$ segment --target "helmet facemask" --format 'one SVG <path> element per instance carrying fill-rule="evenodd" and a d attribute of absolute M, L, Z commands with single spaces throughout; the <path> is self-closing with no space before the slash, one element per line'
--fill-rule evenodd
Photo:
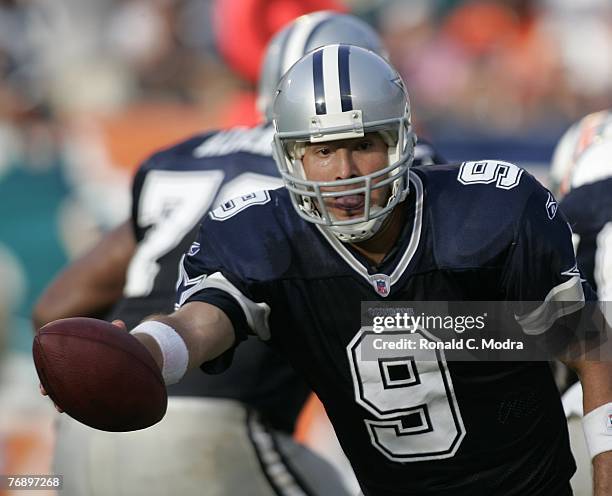
<path fill-rule="evenodd" d="M 343 242 L 360 242 L 369 239 L 378 232 L 393 209 L 406 198 L 409 190 L 408 171 L 413 158 L 416 137 L 412 131 L 407 111 L 403 117 L 362 126 L 360 111 L 344 113 L 350 121 L 348 125 L 323 128 L 318 126 L 315 134 L 308 137 L 291 136 L 287 137 L 282 133 L 276 133 L 274 146 L 280 171 L 297 212 L 305 220 L 320 225 L 332 233 Z M 362 137 L 371 132 L 377 132 L 386 143 L 388 160 L 387 165 L 372 173 L 363 176 L 333 181 L 313 181 L 306 178 L 302 161 L 307 143 L 317 143 Z M 349 219 L 338 219 L 330 211 L 326 202 L 339 198 L 353 195 L 364 195 L 363 214 Z M 383 205 L 373 204 L 372 193 L 380 189 L 388 189 L 389 193 Z"/>

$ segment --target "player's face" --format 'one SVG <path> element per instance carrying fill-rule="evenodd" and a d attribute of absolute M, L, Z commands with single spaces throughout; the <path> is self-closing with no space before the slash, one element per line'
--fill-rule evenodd
<path fill-rule="evenodd" d="M 305 151 L 302 161 L 306 178 L 313 181 L 332 181 L 348 179 L 364 176 L 379 171 L 388 165 L 387 145 L 381 136 L 377 133 L 368 133 L 364 137 L 351 139 L 308 144 Z M 326 206 L 329 212 L 337 219 L 342 220 L 362 216 L 364 212 L 365 200 L 365 193 L 361 193 L 326 199 Z M 371 205 L 384 206 L 390 194 L 390 187 L 384 187 L 372 190 L 371 197 Z M 362 183 L 337 187 L 331 187 L 321 188 L 322 191 L 345 191 L 361 187 Z M 381 177 L 374 180 L 374 184 L 385 179 Z"/>

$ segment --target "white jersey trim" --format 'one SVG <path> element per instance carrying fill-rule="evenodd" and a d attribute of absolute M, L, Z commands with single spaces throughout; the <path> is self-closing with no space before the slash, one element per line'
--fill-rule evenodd
<path fill-rule="evenodd" d="M 202 280 L 201 289 L 213 288 L 222 290 L 232 296 L 244 311 L 248 325 L 259 338 L 266 341 L 270 338 L 269 317 L 271 310 L 269 306 L 265 303 L 258 303 L 254 302 L 248 298 L 219 272 L 215 272 Z"/>
<path fill-rule="evenodd" d="M 187 300 L 193 295 L 208 288 L 212 288 L 219 289 L 229 294 L 240 306 L 244 312 L 248 324 L 252 331 L 262 340 L 267 340 L 270 338 L 269 317 L 271 310 L 269 306 L 265 303 L 258 303 L 254 302 L 248 298 L 237 288 L 224 277 L 222 273 L 216 272 L 208 276 L 202 275 L 190 279 L 183 265 L 184 255 L 179 265 L 179 278 L 177 284 L 177 291 L 182 283 L 186 288 L 180 295 L 179 300 L 175 306 L 175 311 L 184 305 Z"/>
<path fill-rule="evenodd" d="M 273 140 L 274 128 L 269 125 L 263 125 L 250 128 L 241 126 L 225 131 L 220 131 L 209 137 L 193 150 L 193 156 L 197 158 L 214 157 L 224 156 L 234 153 L 244 152 L 269 157 L 273 154 L 271 144 Z"/>
<path fill-rule="evenodd" d="M 402 257 L 393 271 L 388 277 L 390 286 L 392 286 L 399 281 L 417 250 L 421 237 L 424 197 L 422 180 L 415 174 L 410 171 L 410 181 L 414 187 L 416 199 L 415 202 L 415 213 L 410 241 Z M 350 267 L 367 281 L 376 290 L 376 280 L 381 278 L 381 274 L 369 274 L 366 267 L 347 249 L 345 245 L 332 234 L 326 231 L 324 227 L 317 225 L 317 227 L 331 246 Z"/>
<path fill-rule="evenodd" d="M 585 299 L 580 276 L 574 276 L 567 281 L 552 288 L 546 296 L 543 303 L 534 310 L 526 314 L 519 316 L 515 315 L 515 318 L 521 326 L 526 334 L 533 335 L 538 335 L 543 333 L 549 329 L 558 318 L 575 312 L 583 308 L 585 304 Z"/>
<path fill-rule="evenodd" d="M 186 301 L 189 297 L 203 289 L 203 282 L 205 275 L 203 274 L 193 278 L 189 278 L 188 274 L 184 267 L 184 263 L 185 255 L 183 255 L 179 263 L 179 272 L 177 282 L 175 288 L 177 292 L 182 284 L 186 289 L 180 293 L 178 302 L 175 305 L 175 310 L 178 310 Z"/>

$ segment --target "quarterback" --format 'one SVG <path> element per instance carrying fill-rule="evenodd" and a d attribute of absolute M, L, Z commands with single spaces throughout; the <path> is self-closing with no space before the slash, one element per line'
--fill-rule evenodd
<path fill-rule="evenodd" d="M 65 415 L 59 418 L 54 463 L 55 472 L 64 474 L 64 495 L 93 496 L 98 494 L 165 495 L 174 492 L 185 496 L 205 494 L 210 496 L 245 494 L 263 496 L 278 494 L 347 494 L 341 479 L 330 465 L 290 437 L 299 412 L 311 390 L 283 358 L 255 337 L 246 341 L 235 354 L 233 367 L 226 374 L 210 375 L 195 369 L 169 390 L 169 410 L 163 422 L 145 431 L 119 435 L 101 432 L 82 425 Z M 350 42 L 383 53 L 380 37 L 365 23 L 352 16 L 328 12 L 317 12 L 301 17 L 279 32 L 268 45 L 260 80 L 258 106 L 266 122 L 253 128 L 239 128 L 201 133 L 154 154 L 137 171 L 133 185 L 132 218 L 103 239 L 98 246 L 60 274 L 42 296 L 33 315 L 38 327 L 57 318 L 78 315 L 98 316 L 115 303 L 107 318 L 123 320 L 130 328 L 152 313 L 173 311 L 177 266 L 182 254 L 188 250 L 203 214 L 232 197 L 258 189 L 282 186 L 272 155 L 271 106 L 276 85 L 284 72 L 307 51 L 333 41 Z M 435 160 L 426 144 L 421 147 L 423 161 Z M 202 446 L 226 446 L 221 450 L 202 451 Z"/>

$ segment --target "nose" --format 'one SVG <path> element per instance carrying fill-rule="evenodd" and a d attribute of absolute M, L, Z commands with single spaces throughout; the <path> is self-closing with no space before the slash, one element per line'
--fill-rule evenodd
<path fill-rule="evenodd" d="M 350 150 L 346 148 L 341 148 L 337 150 L 336 155 L 338 162 L 337 167 L 336 176 L 335 180 L 349 179 L 350 178 L 357 177 L 357 172 L 356 165 L 353 158 Z"/>

